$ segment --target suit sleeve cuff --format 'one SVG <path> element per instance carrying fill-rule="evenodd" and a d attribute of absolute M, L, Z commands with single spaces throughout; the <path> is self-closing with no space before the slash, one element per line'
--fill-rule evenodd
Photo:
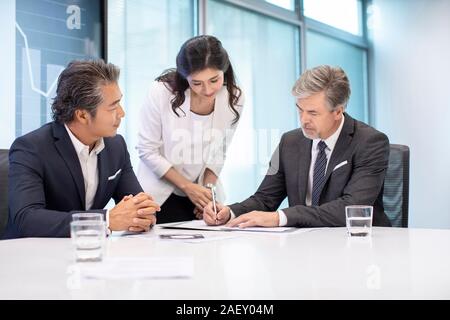
<path fill-rule="evenodd" d="M 282 227 L 287 225 L 287 219 L 286 214 L 282 211 L 284 210 L 278 209 L 280 210 L 277 210 L 279 217 L 279 227 Z"/>
<path fill-rule="evenodd" d="M 236 217 L 236 216 L 232 210 L 231 209 L 230 207 L 230 219 L 229 220 L 235 219 Z"/>

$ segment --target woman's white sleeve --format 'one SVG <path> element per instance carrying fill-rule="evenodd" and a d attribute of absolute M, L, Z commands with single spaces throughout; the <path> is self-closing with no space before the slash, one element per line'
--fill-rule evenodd
<path fill-rule="evenodd" d="M 147 166 L 160 178 L 173 166 L 161 153 L 164 143 L 162 136 L 162 116 L 161 112 L 162 108 L 170 108 L 170 106 L 161 106 L 162 103 L 165 103 L 164 99 L 161 99 L 161 94 L 160 89 L 157 84 L 153 84 L 150 89 L 146 97 L 140 112 L 140 122 L 137 148 L 139 157 L 143 163 Z"/>

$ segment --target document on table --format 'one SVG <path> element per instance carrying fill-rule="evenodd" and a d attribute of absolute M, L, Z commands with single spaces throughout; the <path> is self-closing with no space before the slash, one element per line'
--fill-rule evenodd
<path fill-rule="evenodd" d="M 240 231 L 259 232 L 264 232 L 277 233 L 291 231 L 295 229 L 296 228 L 288 227 L 248 227 L 244 228 L 236 227 L 226 227 L 224 226 L 220 229 L 227 231 Z"/>
<path fill-rule="evenodd" d="M 235 238 L 235 236 L 228 234 L 230 233 L 224 234 L 197 234 L 181 233 L 179 234 L 159 234 L 159 238 L 164 241 L 194 243 L 201 243 L 215 241 Z"/>
<path fill-rule="evenodd" d="M 194 261 L 192 257 L 156 257 L 134 258 L 108 258 L 98 263 L 80 264 L 81 275 L 86 278 L 99 279 L 156 279 L 179 278 L 191 278 L 194 273 Z"/>
<path fill-rule="evenodd" d="M 218 231 L 222 231 L 223 226 L 209 226 L 202 220 L 191 220 L 193 221 L 180 222 L 161 225 L 158 225 L 162 228 L 175 229 L 187 229 L 197 230 Z"/>
<path fill-rule="evenodd" d="M 179 223 L 175 223 L 168 225 L 161 225 L 162 228 L 185 229 L 199 230 L 218 231 L 241 231 L 262 232 L 266 232 L 275 233 L 292 231 L 296 229 L 291 227 L 275 227 L 271 228 L 265 227 L 250 227 L 246 228 L 232 227 L 233 228 L 222 226 L 224 225 L 218 226 L 209 226 L 202 220 L 193 220 L 191 221 L 183 222 Z"/>

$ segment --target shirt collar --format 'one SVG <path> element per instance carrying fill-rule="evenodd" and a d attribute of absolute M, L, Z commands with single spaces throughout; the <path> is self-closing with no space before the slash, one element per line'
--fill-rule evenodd
<path fill-rule="evenodd" d="M 345 117 L 343 114 L 341 121 L 341 122 L 338 128 L 331 136 L 324 140 L 323 140 L 326 144 L 328 149 L 332 152 L 336 144 L 340 134 L 342 130 L 345 119 Z M 323 139 L 314 139 L 313 142 L 313 149 L 317 150 L 318 146 L 318 143 Z"/>
<path fill-rule="evenodd" d="M 64 125 L 73 144 L 76 151 L 77 155 L 81 154 L 85 149 L 89 155 L 89 146 L 86 145 L 81 142 L 71 131 L 65 123 Z M 97 156 L 105 147 L 104 143 L 104 139 L 102 137 L 101 139 L 97 141 L 95 146 L 92 151 L 93 153 L 94 151 Z"/>

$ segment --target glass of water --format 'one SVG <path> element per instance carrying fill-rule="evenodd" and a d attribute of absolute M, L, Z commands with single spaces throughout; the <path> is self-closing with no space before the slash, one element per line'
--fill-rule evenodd
<path fill-rule="evenodd" d="M 76 262 L 97 262 L 102 260 L 103 256 L 103 251 L 106 235 L 105 221 L 87 220 L 78 220 L 70 222 L 71 237 L 74 248 Z"/>
<path fill-rule="evenodd" d="M 349 236 L 365 237 L 371 235 L 372 225 L 373 210 L 373 206 L 363 205 L 352 205 L 345 207 L 346 217 L 346 223 L 347 231 Z"/>

